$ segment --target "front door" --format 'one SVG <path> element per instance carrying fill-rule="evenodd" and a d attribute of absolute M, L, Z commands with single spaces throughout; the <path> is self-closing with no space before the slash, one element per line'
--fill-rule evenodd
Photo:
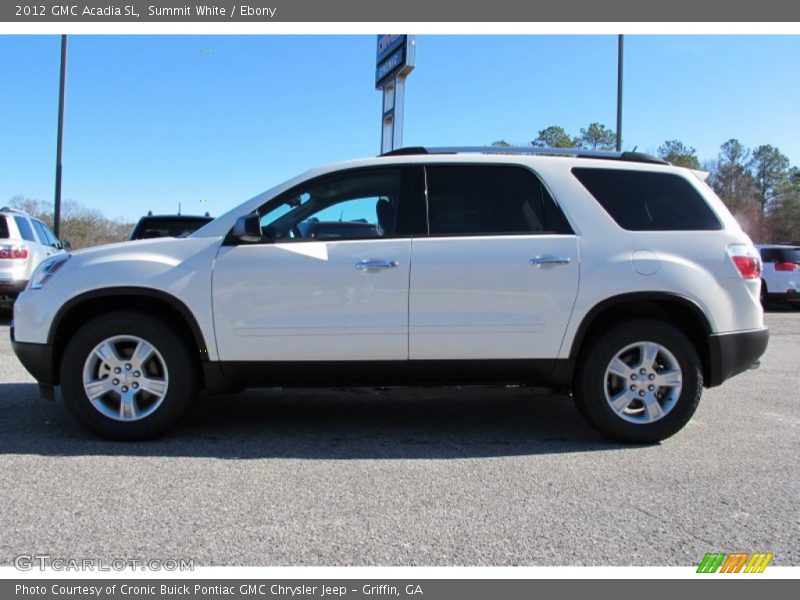
<path fill-rule="evenodd" d="M 264 240 L 252 244 L 222 245 L 215 262 L 212 286 L 214 323 L 220 361 L 293 361 L 408 360 L 408 290 L 411 244 L 403 214 L 403 169 L 394 168 L 355 170 L 315 180 L 266 203 L 259 211 Z"/>

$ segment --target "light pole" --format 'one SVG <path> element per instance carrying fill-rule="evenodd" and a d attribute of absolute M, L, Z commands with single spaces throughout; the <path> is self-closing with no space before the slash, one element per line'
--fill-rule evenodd
<path fill-rule="evenodd" d="M 624 48 L 624 37 L 621 33 L 618 37 L 618 70 L 617 93 L 617 115 L 616 138 L 616 150 L 621 152 L 622 130 L 622 104 L 623 82 L 623 70 Z"/>
<path fill-rule="evenodd" d="M 67 35 L 61 35 L 61 53 L 60 76 L 58 115 L 57 142 L 56 170 L 55 187 L 54 214 L 53 227 L 56 238 L 60 238 L 61 196 L 62 164 L 62 152 L 64 109 L 66 72 L 67 50 Z"/>

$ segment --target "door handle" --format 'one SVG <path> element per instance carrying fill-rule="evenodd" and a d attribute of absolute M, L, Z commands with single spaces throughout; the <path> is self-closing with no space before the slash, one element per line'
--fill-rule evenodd
<path fill-rule="evenodd" d="M 539 256 L 535 256 L 534 258 L 530 260 L 530 265 L 539 268 L 544 265 L 551 265 L 556 266 L 569 264 L 572 260 L 568 257 Z"/>
<path fill-rule="evenodd" d="M 373 270 L 395 268 L 399 266 L 399 262 L 392 260 L 364 260 L 355 264 L 355 268 L 358 270 Z"/>

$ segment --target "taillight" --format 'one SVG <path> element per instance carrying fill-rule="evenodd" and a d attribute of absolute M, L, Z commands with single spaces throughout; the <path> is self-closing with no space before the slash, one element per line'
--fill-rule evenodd
<path fill-rule="evenodd" d="M 0 247 L 0 259 L 14 259 L 23 260 L 28 258 L 28 249 L 24 246 L 13 246 L 5 245 Z"/>
<path fill-rule="evenodd" d="M 758 252 L 754 247 L 747 245 L 732 245 L 727 248 L 727 252 L 737 269 L 741 277 L 747 279 L 754 279 L 760 277 L 762 270 L 762 264 L 760 256 Z"/>
<path fill-rule="evenodd" d="M 792 262 L 780 262 L 775 264 L 775 271 L 791 271 L 800 270 L 800 265 Z"/>

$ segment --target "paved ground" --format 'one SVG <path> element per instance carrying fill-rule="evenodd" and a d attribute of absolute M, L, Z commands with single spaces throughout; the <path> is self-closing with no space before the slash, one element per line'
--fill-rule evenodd
<path fill-rule="evenodd" d="M 767 315 L 773 336 L 762 368 L 706 392 L 696 415 L 682 433 L 656 447 L 625 447 L 608 443 L 583 424 L 567 397 L 532 397 L 529 390 L 305 391 L 257 391 L 234 397 L 202 399 L 187 422 L 168 438 L 152 443 L 110 443 L 93 438 L 73 423 L 61 404 L 38 401 L 36 387 L 10 351 L 7 322 L 0 329 L 0 562 L 8 565 L 17 554 L 45 553 L 62 557 L 195 558 L 196 564 L 411 565 L 695 565 L 707 550 L 774 552 L 774 564 L 800 565 L 800 407 L 800 312 L 782 311 Z"/>

